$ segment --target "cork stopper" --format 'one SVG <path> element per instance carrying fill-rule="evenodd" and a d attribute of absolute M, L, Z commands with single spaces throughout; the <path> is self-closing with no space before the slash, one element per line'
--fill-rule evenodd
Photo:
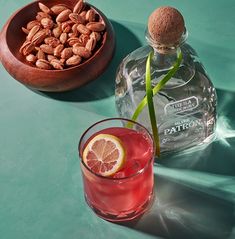
<path fill-rule="evenodd" d="M 185 26 L 183 17 L 180 12 L 176 9 L 172 7 L 167 6 L 163 6 L 156 9 L 150 16 L 148 22 L 148 30 L 149 34 L 153 40 L 162 45 L 164 45 L 171 46 L 179 44 L 181 37 L 183 34 L 185 30 Z"/>

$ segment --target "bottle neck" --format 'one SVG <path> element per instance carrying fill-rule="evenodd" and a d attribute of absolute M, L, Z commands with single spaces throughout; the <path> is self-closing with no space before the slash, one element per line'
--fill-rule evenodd
<path fill-rule="evenodd" d="M 165 70 L 169 69 L 174 65 L 177 60 L 178 56 L 178 51 L 179 53 L 180 49 L 179 47 L 172 51 L 171 51 L 167 53 L 163 53 L 159 52 L 156 48 L 153 48 L 154 52 L 154 54 L 152 60 L 152 65 L 155 65 L 158 70 Z"/>
<path fill-rule="evenodd" d="M 172 67 L 172 66 L 176 61 L 180 50 L 180 46 L 187 40 L 187 36 L 188 36 L 186 29 L 183 35 L 182 35 L 179 41 L 172 44 L 164 45 L 155 41 L 150 35 L 147 29 L 145 34 L 148 44 L 152 47 L 154 51 L 153 64 L 155 64 L 161 69 L 168 69 Z"/>

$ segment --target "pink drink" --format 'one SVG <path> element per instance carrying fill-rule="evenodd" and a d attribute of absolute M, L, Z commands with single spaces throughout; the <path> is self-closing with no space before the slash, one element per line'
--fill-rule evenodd
<path fill-rule="evenodd" d="M 87 143 L 96 135 L 101 133 L 104 134 L 109 134 L 117 137 L 121 140 L 126 152 L 126 160 L 123 167 L 111 177 L 105 177 L 92 173 L 82 162 L 81 164 L 83 175 L 85 197 L 88 204 L 97 214 L 105 219 L 112 221 L 123 221 L 132 219 L 145 212 L 153 194 L 153 185 L 154 181 L 153 174 L 153 164 L 154 148 L 152 139 L 148 132 L 138 124 L 138 129 L 130 129 L 122 127 L 112 127 L 95 131 L 93 135 L 90 135 L 87 139 L 80 148 L 80 156 Z"/>

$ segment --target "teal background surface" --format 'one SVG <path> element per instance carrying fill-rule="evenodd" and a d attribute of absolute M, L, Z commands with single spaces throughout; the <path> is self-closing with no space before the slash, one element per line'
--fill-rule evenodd
<path fill-rule="evenodd" d="M 196 1 L 150 0 L 90 0 L 89 2 L 99 8 L 112 22 L 116 35 L 117 44 L 115 56 L 105 73 L 95 81 L 79 89 L 65 93 L 44 93 L 32 91 L 15 81 L 0 64 L 0 239 L 47 239 L 81 239 L 95 239 L 111 238 L 115 239 L 146 238 L 206 238 L 231 239 L 235 238 L 235 45 L 235 0 L 200 0 Z M 179 9 L 184 16 L 189 36 L 188 41 L 196 50 L 213 82 L 218 94 L 218 117 L 217 140 L 206 148 L 188 151 L 163 158 L 155 167 L 156 199 L 151 209 L 138 221 L 122 224 L 109 223 L 97 217 L 89 208 L 84 201 L 82 184 L 77 149 L 79 138 L 86 128 L 98 120 L 117 115 L 114 102 L 114 86 L 116 69 L 122 58 L 135 49 L 145 44 L 144 33 L 148 17 L 155 8 L 162 5 L 170 5 Z M 0 28 L 14 11 L 31 1 L 26 0 L 7 1 L 0 0 Z"/>

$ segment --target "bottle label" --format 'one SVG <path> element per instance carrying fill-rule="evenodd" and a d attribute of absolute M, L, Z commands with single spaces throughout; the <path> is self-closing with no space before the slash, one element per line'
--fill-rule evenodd
<path fill-rule="evenodd" d="M 193 109 L 197 108 L 199 104 L 198 103 L 198 98 L 194 96 L 190 97 L 185 99 L 170 103 L 166 105 L 165 104 L 164 110 L 165 114 L 175 114 L 184 112 L 193 110 Z"/>
<path fill-rule="evenodd" d="M 168 128 L 164 130 L 164 135 L 170 135 L 183 131 L 194 128 L 199 127 L 197 126 L 201 127 L 203 126 L 203 122 L 202 119 L 195 119 L 185 118 L 187 119 L 182 119 L 178 121 L 174 122 L 174 124 L 173 126 Z"/>

